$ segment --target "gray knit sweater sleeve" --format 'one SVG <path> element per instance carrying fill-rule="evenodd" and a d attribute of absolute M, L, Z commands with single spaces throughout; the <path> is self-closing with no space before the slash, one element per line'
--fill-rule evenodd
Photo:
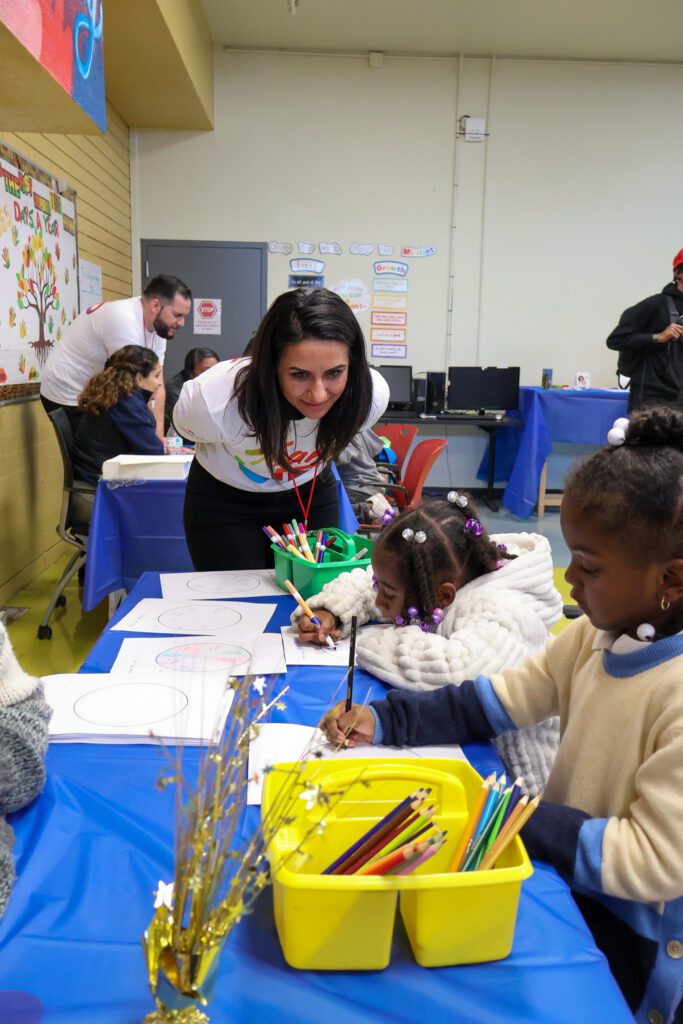
<path fill-rule="evenodd" d="M 45 701 L 40 680 L 25 674 L 18 664 L 5 631 L 0 623 L 0 915 L 4 912 L 14 879 L 14 866 L 12 854 L 13 833 L 4 816 L 30 803 L 41 790 L 45 781 L 44 757 L 48 741 L 48 726 L 51 710 Z"/>

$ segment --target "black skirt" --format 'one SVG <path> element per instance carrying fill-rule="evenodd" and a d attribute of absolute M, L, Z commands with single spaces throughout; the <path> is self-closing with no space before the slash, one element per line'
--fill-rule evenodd
<path fill-rule="evenodd" d="M 274 564 L 271 546 L 262 528 L 268 524 L 281 534 L 283 522 L 296 518 L 303 523 L 303 514 L 294 488 L 280 491 L 264 493 L 241 490 L 217 480 L 194 459 L 190 470 L 184 507 L 184 523 L 187 542 L 194 567 L 197 571 L 207 571 L 267 568 Z M 339 527 L 339 504 L 337 483 L 331 470 L 328 466 L 316 478 L 308 520 L 308 530 Z M 312 481 L 298 488 L 302 503 L 307 507 L 313 485 Z"/>

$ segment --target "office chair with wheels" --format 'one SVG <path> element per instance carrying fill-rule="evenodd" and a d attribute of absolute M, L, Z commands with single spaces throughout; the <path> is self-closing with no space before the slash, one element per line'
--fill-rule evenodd
<path fill-rule="evenodd" d="M 52 635 L 49 620 L 55 608 L 66 605 L 66 598 L 63 592 L 72 578 L 85 563 L 86 558 L 89 528 L 95 491 L 92 485 L 74 479 L 70 453 L 73 442 L 73 433 L 67 414 L 60 408 L 48 413 L 58 441 L 63 467 L 63 487 L 60 519 L 56 529 L 60 538 L 76 549 L 67 565 L 47 607 L 37 631 L 37 639 L 50 639 Z"/>

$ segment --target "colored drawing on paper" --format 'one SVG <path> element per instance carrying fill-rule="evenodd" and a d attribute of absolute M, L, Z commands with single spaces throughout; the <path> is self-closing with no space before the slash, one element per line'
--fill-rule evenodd
<path fill-rule="evenodd" d="M 209 592 L 219 594 L 223 594 L 227 597 L 258 589 L 262 585 L 259 577 L 246 574 L 233 573 L 228 579 L 216 573 L 209 573 L 200 575 L 188 581 L 186 586 L 189 590 L 201 593 Z"/>
<path fill-rule="evenodd" d="M 193 641 L 169 648 L 156 656 L 155 661 L 162 668 L 185 673 L 201 673 L 215 672 L 227 674 L 249 663 L 252 657 L 251 651 L 237 645 L 220 642 L 197 642 Z"/>
<path fill-rule="evenodd" d="M 83 694 L 74 704 L 74 714 L 81 720 L 91 725 L 121 728 L 151 728 L 180 714 L 187 708 L 189 702 L 186 694 L 180 690 L 164 684 L 133 682 L 129 683 L 110 684 Z"/>
<path fill-rule="evenodd" d="M 163 612 L 158 617 L 159 624 L 170 629 L 185 632 L 191 632 L 194 628 L 223 630 L 235 626 L 241 621 L 241 615 L 230 607 L 210 606 L 205 602 L 171 608 Z"/>

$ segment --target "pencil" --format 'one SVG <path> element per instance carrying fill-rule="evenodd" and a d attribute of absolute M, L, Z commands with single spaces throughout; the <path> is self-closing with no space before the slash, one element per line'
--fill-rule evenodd
<path fill-rule="evenodd" d="M 429 808 L 417 815 L 411 820 L 405 822 L 403 827 L 392 838 L 386 837 L 388 841 L 374 851 L 369 859 L 373 864 L 376 857 L 384 857 L 410 840 L 414 839 L 416 835 L 432 825 L 431 819 L 436 809 L 431 805 Z"/>
<path fill-rule="evenodd" d="M 298 591 L 293 585 L 289 579 L 285 579 L 284 582 L 289 591 L 306 615 L 314 625 L 321 627 L 321 622 L 315 615 Z M 325 639 L 328 646 L 335 650 L 335 645 L 329 634 Z"/>
<path fill-rule="evenodd" d="M 402 875 L 410 873 L 439 851 L 444 844 L 444 839 L 447 833 L 442 833 L 442 837 L 436 837 L 434 841 L 430 840 L 426 850 L 420 854 L 409 859 L 407 863 L 402 866 L 397 870 L 393 871 L 392 874 Z"/>
<path fill-rule="evenodd" d="M 391 852 L 371 864 L 368 864 L 360 868 L 356 873 L 360 875 L 380 875 L 386 873 L 392 868 L 413 855 L 422 844 L 415 842 L 410 842 Z"/>
<path fill-rule="evenodd" d="M 353 690 L 357 628 L 357 616 L 353 615 L 351 621 L 350 643 L 349 662 L 349 667 L 347 675 L 347 684 L 345 710 L 347 712 L 351 711 L 353 700 Z"/>
<path fill-rule="evenodd" d="M 512 824 L 499 836 L 483 859 L 480 868 L 485 869 L 493 866 L 502 853 L 522 829 L 528 820 L 538 807 L 541 798 L 539 794 L 529 802 L 521 813 L 513 820 L 512 816 L 508 821 Z M 521 799 L 517 806 L 521 804 Z"/>
<path fill-rule="evenodd" d="M 496 774 L 491 774 L 482 784 L 478 792 L 468 819 L 459 842 L 454 853 L 450 870 L 455 871 L 459 870 L 466 848 L 476 829 L 490 792 L 491 786 Z"/>
<path fill-rule="evenodd" d="M 430 788 L 419 788 L 401 801 L 374 826 L 365 833 L 321 873 L 325 874 L 331 873 L 348 859 L 360 852 L 361 848 L 370 842 L 384 830 L 388 830 L 396 818 L 404 812 L 412 813 L 412 805 L 415 801 L 419 801 L 418 806 L 422 803 L 430 791 Z"/>

